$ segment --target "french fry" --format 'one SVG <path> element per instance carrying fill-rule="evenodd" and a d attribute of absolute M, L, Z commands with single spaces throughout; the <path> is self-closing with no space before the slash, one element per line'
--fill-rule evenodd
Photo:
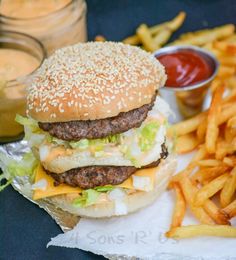
<path fill-rule="evenodd" d="M 219 133 L 218 125 L 217 120 L 217 114 L 221 113 L 220 112 L 221 107 L 220 107 L 222 99 L 222 96 L 224 91 L 224 87 L 222 86 L 223 87 L 218 87 L 213 96 L 211 104 L 207 118 L 207 122 L 208 122 L 207 126 L 206 137 L 206 148 L 208 153 L 214 153 L 215 151 L 217 138 Z"/>
<path fill-rule="evenodd" d="M 233 137 L 228 141 L 224 140 L 219 141 L 218 145 L 217 143 L 216 159 L 223 159 L 226 155 L 230 155 L 234 153 L 236 150 L 236 137 L 235 137 L 231 136 Z"/>
<path fill-rule="evenodd" d="M 223 85 L 222 79 L 221 81 L 219 78 L 216 78 L 211 84 L 210 88 L 212 93 L 214 93 L 216 90 L 217 89 Z"/>
<path fill-rule="evenodd" d="M 197 127 L 198 129 L 199 124 L 201 124 L 207 116 L 207 112 L 203 112 L 191 118 L 184 121 L 182 121 L 170 127 L 168 131 L 172 133 L 176 134 L 176 136 L 184 135 L 192 132 L 196 131 Z"/>
<path fill-rule="evenodd" d="M 180 28 L 182 25 L 186 17 L 186 13 L 182 11 L 183 12 L 181 12 L 173 19 L 165 24 L 163 24 L 161 30 L 159 27 L 159 31 L 165 29 L 163 28 L 167 28 L 169 29 L 173 32 Z M 158 33 L 158 32 L 157 28 L 154 34 Z"/>
<path fill-rule="evenodd" d="M 219 57 L 222 53 L 222 52 L 218 50 L 213 47 L 213 42 L 209 42 L 207 43 L 201 47 L 211 52 L 217 57 Z"/>
<path fill-rule="evenodd" d="M 236 228 L 226 225 L 188 225 L 190 226 L 186 226 L 174 228 L 169 231 L 166 235 L 167 237 L 176 239 L 189 238 L 199 236 L 211 236 L 224 237 L 235 238 L 236 236 Z"/>
<path fill-rule="evenodd" d="M 176 227 L 181 226 L 186 210 L 186 203 L 182 192 L 179 186 L 179 184 L 175 183 L 174 183 L 173 187 L 175 191 L 176 197 L 176 201 L 174 211 L 172 216 L 172 220 L 171 227 L 172 228 Z"/>
<path fill-rule="evenodd" d="M 220 199 L 221 205 L 223 208 L 227 206 L 231 203 L 233 195 L 234 195 L 236 187 L 236 166 L 231 172 L 231 174 L 225 183 L 222 190 L 220 195 Z"/>
<path fill-rule="evenodd" d="M 199 144 L 198 140 L 194 134 L 192 133 L 191 133 L 184 135 L 180 136 L 177 138 L 176 147 L 176 151 L 178 154 L 182 154 L 190 152 L 194 150 Z"/>
<path fill-rule="evenodd" d="M 197 206 L 202 206 L 206 200 L 210 198 L 223 188 L 224 185 L 229 176 L 227 173 L 220 176 L 213 180 L 209 183 L 202 187 L 197 193 L 194 200 L 194 204 L 197 208 Z"/>
<path fill-rule="evenodd" d="M 233 105 L 235 103 L 236 97 L 236 89 L 233 88 L 230 92 L 226 97 L 225 96 L 223 100 L 223 104 L 222 108 L 225 109 L 229 106 L 227 105 Z M 231 76 L 228 80 L 227 78 L 227 82 L 226 80 L 223 81 L 228 83 L 226 84 L 229 84 L 229 80 L 232 81 L 235 83 L 234 80 L 235 82 L 236 78 L 232 77 Z M 235 85 L 232 87 L 236 86 L 236 84 Z"/>
<path fill-rule="evenodd" d="M 219 60 L 222 65 L 227 67 L 228 65 L 229 67 L 234 66 L 232 67 L 236 66 L 236 57 L 234 56 L 232 57 L 231 55 L 230 57 L 226 56 L 221 56 L 223 57 L 219 57 Z M 235 72 L 235 69 L 234 70 Z"/>
<path fill-rule="evenodd" d="M 229 157 L 226 157 L 223 159 L 223 163 L 231 167 L 235 166 L 234 165 L 233 159 L 232 161 Z"/>
<path fill-rule="evenodd" d="M 169 188 L 171 188 L 172 184 L 176 182 L 178 182 L 183 178 L 185 178 L 190 175 L 195 167 L 195 164 L 191 163 L 193 164 L 190 163 L 185 169 L 181 171 L 177 174 L 172 177 L 170 181 Z"/>
<path fill-rule="evenodd" d="M 230 118 L 227 123 L 227 126 L 230 127 L 231 127 L 235 128 L 236 126 L 236 116 L 233 116 L 235 117 Z"/>
<path fill-rule="evenodd" d="M 187 44 L 192 45 L 202 46 L 209 42 L 214 41 L 219 39 L 223 39 L 233 35 L 235 28 L 233 24 L 229 24 L 211 29 L 207 29 L 190 33 L 186 33 L 181 35 L 180 38 L 170 44 L 173 45 L 184 45 L 182 44 L 189 45 Z"/>
<path fill-rule="evenodd" d="M 207 128 L 207 118 L 208 117 L 204 118 L 203 122 L 198 126 L 196 134 L 197 134 L 198 141 L 201 143 L 203 143 L 204 142 Z"/>
<path fill-rule="evenodd" d="M 210 181 L 225 173 L 229 168 L 228 166 L 218 166 L 216 167 L 212 167 L 201 169 L 195 173 L 193 177 L 192 178 L 193 181 L 197 181 L 201 183 L 202 183 L 206 180 Z"/>
<path fill-rule="evenodd" d="M 230 225 L 229 218 L 228 214 L 227 214 L 219 209 L 214 203 L 213 201 L 208 199 L 204 204 L 203 207 L 204 209 L 207 213 L 216 223 L 216 224 L 223 225 Z"/>
<path fill-rule="evenodd" d="M 158 47 L 155 43 L 148 28 L 146 24 L 142 24 L 137 28 L 136 33 L 143 45 L 146 50 L 152 52 L 158 48 Z"/>
<path fill-rule="evenodd" d="M 194 163 L 199 161 L 202 160 L 207 157 L 207 153 L 205 145 L 201 145 L 193 157 L 191 161 L 191 163 Z"/>
<path fill-rule="evenodd" d="M 235 73 L 235 69 L 234 67 L 221 65 L 218 72 L 217 77 L 220 78 L 225 78 L 232 77 Z"/>
<path fill-rule="evenodd" d="M 225 140 L 219 139 L 217 142 L 216 149 L 215 158 L 219 160 L 223 159 L 227 154 L 231 154 L 232 152 L 231 144 L 228 144 Z"/>
<path fill-rule="evenodd" d="M 236 130 L 235 128 L 225 127 L 224 132 L 224 138 L 227 143 L 229 143 L 233 142 L 234 139 L 236 135 Z"/>
<path fill-rule="evenodd" d="M 236 165 L 236 157 L 234 156 L 227 156 L 229 157 L 226 157 L 223 159 L 223 163 L 231 167 L 235 167 Z"/>
<path fill-rule="evenodd" d="M 228 42 L 232 42 L 236 43 L 236 34 L 234 34 L 224 39 L 224 41 Z"/>
<path fill-rule="evenodd" d="M 207 199 L 203 205 L 203 208 L 208 215 L 218 224 L 230 225 L 230 223 L 228 220 L 228 215 L 225 213 L 220 211 L 220 210 L 212 201 L 208 199 L 208 201 Z M 190 189 L 191 188 L 194 195 L 197 194 L 198 190 L 197 187 L 190 182 L 188 182 L 188 185 Z"/>
<path fill-rule="evenodd" d="M 231 77 L 227 77 L 229 78 L 225 79 L 226 83 L 225 83 L 229 89 L 234 90 L 235 92 L 236 86 L 236 79 L 235 75 Z"/>
<path fill-rule="evenodd" d="M 229 215 L 230 219 L 231 218 L 236 216 L 236 200 L 233 201 L 233 202 L 223 209 L 223 213 L 224 212 Z"/>
<path fill-rule="evenodd" d="M 165 30 L 164 30 L 160 32 L 155 36 L 154 37 L 153 39 L 156 45 L 159 48 L 167 42 L 170 38 L 172 34 L 172 31 L 167 29 Z"/>
<path fill-rule="evenodd" d="M 151 35 L 153 36 L 165 30 L 169 30 L 172 32 L 176 31 L 183 23 L 186 17 L 186 13 L 184 12 L 180 12 L 175 18 L 170 21 L 166 22 L 153 26 L 149 28 Z M 133 35 L 123 40 L 124 43 L 126 44 L 137 45 L 141 43 L 139 38 L 137 35 Z"/>
<path fill-rule="evenodd" d="M 211 167 L 216 167 L 222 165 L 222 162 L 220 160 L 212 159 L 208 159 L 206 160 L 201 160 L 196 163 L 200 166 Z"/>
<path fill-rule="evenodd" d="M 105 37 L 101 35 L 97 35 L 95 38 L 95 41 L 98 42 L 105 42 L 106 40 L 106 38 Z"/>
<path fill-rule="evenodd" d="M 202 207 L 197 207 L 193 204 L 194 200 L 195 192 L 193 188 L 193 185 L 188 177 L 180 179 L 179 183 L 180 183 L 184 196 L 190 208 L 190 209 L 195 216 L 200 222 L 200 223 L 207 224 L 214 224 L 214 222 L 211 218 L 205 211 Z"/>
<path fill-rule="evenodd" d="M 140 40 L 138 36 L 137 35 L 133 35 L 131 36 L 130 36 L 124 39 L 123 42 L 124 44 L 135 45 L 139 45 L 140 44 Z"/>
<path fill-rule="evenodd" d="M 219 50 L 223 52 L 225 52 L 229 54 L 234 54 L 232 55 L 236 54 L 236 43 L 223 41 L 215 41 L 213 44 L 214 47 Z"/>

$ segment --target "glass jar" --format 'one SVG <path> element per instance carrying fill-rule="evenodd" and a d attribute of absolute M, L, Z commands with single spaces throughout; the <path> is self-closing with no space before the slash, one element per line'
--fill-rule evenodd
<path fill-rule="evenodd" d="M 16 114 L 25 115 L 26 105 L 26 91 L 25 84 L 27 79 L 42 63 L 46 56 L 46 52 L 43 46 L 39 41 L 32 37 L 18 32 L 0 31 L 0 143 L 17 140 L 23 132 L 23 127 L 14 121 Z"/>
<path fill-rule="evenodd" d="M 2 0 L 0 7 L 0 22 L 3 30 L 12 30 L 26 33 L 33 36 L 41 41 L 50 55 L 55 50 L 64 46 L 71 45 L 80 42 L 84 42 L 87 40 L 86 17 L 87 6 L 85 0 L 52 0 L 48 1 L 44 0 Z M 16 9 L 16 12 L 10 11 L 12 4 L 12 9 Z M 24 9 L 24 5 L 27 5 L 27 10 Z M 17 2 L 19 7 L 17 9 Z"/>

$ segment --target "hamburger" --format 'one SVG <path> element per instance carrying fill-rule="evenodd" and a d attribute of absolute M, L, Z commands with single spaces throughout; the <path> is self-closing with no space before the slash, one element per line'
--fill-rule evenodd
<path fill-rule="evenodd" d="M 169 107 L 158 95 L 158 89 L 165 84 L 166 78 L 164 67 L 150 54 L 138 48 L 120 43 L 106 42 L 81 43 L 58 50 L 43 63 L 41 67 L 34 75 L 28 88 L 27 105 L 27 119 L 18 117 L 18 121 L 25 125 L 25 136 L 38 163 L 34 171 L 33 198 L 49 200 L 58 207 L 73 214 L 88 217 L 108 217 L 127 214 L 140 209 L 152 203 L 165 189 L 169 180 L 175 169 L 175 161 L 170 154 L 171 141 L 166 138 L 166 130 L 168 125 Z"/>

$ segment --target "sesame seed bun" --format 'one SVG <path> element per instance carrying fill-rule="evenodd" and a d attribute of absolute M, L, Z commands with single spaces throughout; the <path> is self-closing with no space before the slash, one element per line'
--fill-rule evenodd
<path fill-rule="evenodd" d="M 120 43 L 108 42 L 91 42 L 87 43 L 81 43 L 58 50 L 44 62 L 40 69 L 35 74 L 28 89 L 28 95 L 27 100 L 28 108 L 27 112 L 29 116 L 40 122 L 65 122 L 75 120 L 93 120 L 116 116 L 120 113 L 129 111 L 150 103 L 157 89 L 164 85 L 166 78 L 164 68 L 156 59 L 152 54 L 146 52 L 140 48 Z"/>
<path fill-rule="evenodd" d="M 128 214 L 139 210 L 153 203 L 165 190 L 168 184 L 171 177 L 174 173 L 176 168 L 177 163 L 175 158 L 171 157 L 167 159 L 162 161 L 162 163 L 158 166 L 156 174 L 155 185 L 154 189 L 148 192 L 142 191 L 138 191 L 125 195 L 124 202 L 126 206 L 127 212 L 124 212 L 122 215 Z M 75 215 L 83 217 L 97 218 L 112 217 L 117 216 L 122 214 L 116 212 L 115 205 L 114 201 L 106 200 L 84 208 L 80 208 L 73 206 L 72 201 L 77 198 L 69 194 L 65 195 L 60 195 L 52 197 L 47 199 L 52 203 L 63 210 Z"/>

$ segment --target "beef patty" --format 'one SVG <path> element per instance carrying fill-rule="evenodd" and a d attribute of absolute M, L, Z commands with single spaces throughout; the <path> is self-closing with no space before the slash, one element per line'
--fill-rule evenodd
<path fill-rule="evenodd" d="M 89 166 L 85 167 L 72 169 L 60 174 L 53 173 L 46 170 L 47 173 L 55 180 L 54 185 L 56 186 L 62 183 L 65 183 L 71 186 L 75 187 L 79 187 L 83 189 L 87 189 L 92 188 L 99 186 L 110 185 L 117 185 L 123 182 L 127 179 L 134 173 L 139 169 L 133 166 Z M 160 155 L 160 159 L 146 166 L 142 167 L 143 168 L 155 167 L 158 166 L 161 160 L 167 158 L 168 152 L 166 145 L 162 143 L 162 151 Z"/>
<path fill-rule="evenodd" d="M 127 112 L 123 112 L 118 115 L 117 116 L 103 119 L 82 121 L 83 120 L 65 122 L 45 123 L 39 122 L 39 127 L 45 131 L 49 132 L 53 136 L 66 141 L 79 140 L 83 138 L 92 139 L 96 139 L 120 133 L 127 131 L 132 128 L 136 128 L 140 126 L 147 116 L 148 111 L 152 109 L 156 97 L 156 93 L 153 97 L 152 102 L 141 107 Z"/>

